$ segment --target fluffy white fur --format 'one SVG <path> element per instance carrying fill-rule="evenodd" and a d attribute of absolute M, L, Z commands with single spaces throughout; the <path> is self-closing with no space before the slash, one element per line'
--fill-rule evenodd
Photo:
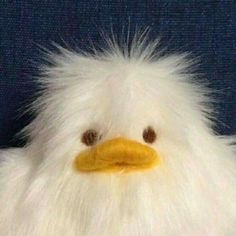
<path fill-rule="evenodd" d="M 110 49 L 94 56 L 78 53 L 61 48 L 59 54 L 49 54 L 51 65 L 43 69 L 43 73 L 40 83 L 43 93 L 32 106 L 37 112 L 37 118 L 25 129 L 31 140 L 26 147 L 19 149 L 11 149 L 0 152 L 1 163 L 0 172 L 0 236 L 13 236 L 141 236 L 234 236 L 236 231 L 236 173 L 235 146 L 230 138 L 216 136 L 212 130 L 211 115 L 207 89 L 193 81 L 195 76 L 190 72 L 191 62 L 187 60 L 185 55 L 176 55 L 162 56 L 154 55 L 155 42 L 145 47 L 145 41 L 137 40 L 129 50 L 119 49 L 116 44 L 110 45 Z M 73 160 L 79 152 L 87 148 L 80 139 L 83 132 L 89 128 L 94 128 L 103 136 L 100 142 L 116 137 L 126 137 L 143 143 L 142 132 L 149 125 L 154 127 L 158 135 L 157 141 L 151 145 L 162 156 L 163 164 L 149 171 L 130 173 L 93 173 L 87 174 L 76 172 L 72 167 Z"/>

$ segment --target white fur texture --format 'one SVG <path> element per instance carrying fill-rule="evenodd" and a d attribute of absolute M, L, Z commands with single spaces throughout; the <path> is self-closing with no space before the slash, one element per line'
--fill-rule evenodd
<path fill-rule="evenodd" d="M 27 147 L 20 149 L 11 149 L 0 152 L 0 236 L 159 236 L 236 236 L 236 170 L 235 147 L 229 138 L 216 136 L 212 130 L 211 114 L 207 89 L 193 81 L 194 75 L 190 72 L 191 62 L 187 60 L 185 55 L 158 56 L 153 54 L 156 42 L 145 47 L 145 39 L 132 44 L 131 51 L 118 49 L 117 44 L 110 45 L 110 49 L 94 56 L 78 53 L 60 48 L 60 54 L 49 54 L 49 59 L 52 65 L 44 68 L 40 84 L 42 88 L 42 96 L 31 106 L 37 111 L 37 117 L 26 129 L 26 133 L 31 137 Z M 126 174 L 120 173 L 99 173 L 87 174 L 76 172 L 72 167 L 73 160 L 78 153 L 87 148 L 80 140 L 82 132 L 90 128 L 96 129 L 103 136 L 100 142 L 116 137 L 126 137 L 143 143 L 142 132 L 149 125 L 155 128 L 159 139 L 151 146 L 161 154 L 163 165 L 149 171 Z"/>

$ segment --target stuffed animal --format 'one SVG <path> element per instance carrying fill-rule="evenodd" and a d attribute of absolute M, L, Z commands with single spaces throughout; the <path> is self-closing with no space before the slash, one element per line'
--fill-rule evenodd
<path fill-rule="evenodd" d="M 214 115 L 212 109 L 209 90 L 203 84 L 198 83 L 192 70 L 194 60 L 188 58 L 187 54 L 160 55 L 156 50 L 156 41 L 147 45 L 145 40 L 137 40 L 129 47 L 120 48 L 114 43 L 110 43 L 109 49 L 90 54 L 77 52 L 58 47 L 60 53 L 48 53 L 49 65 L 43 67 L 39 83 L 42 95 L 31 105 L 36 114 L 36 119 L 23 131 L 29 138 L 28 144 L 22 148 L 13 148 L 0 152 L 0 236 L 184 236 L 236 236 L 236 166 L 234 138 L 217 136 L 212 128 Z"/>

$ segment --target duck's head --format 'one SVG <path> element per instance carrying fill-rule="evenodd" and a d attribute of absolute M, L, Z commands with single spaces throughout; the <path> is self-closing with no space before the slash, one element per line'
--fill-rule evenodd
<path fill-rule="evenodd" d="M 188 131 L 190 127 L 204 127 L 206 119 L 203 113 L 207 110 L 204 105 L 205 97 L 203 93 L 199 94 L 200 86 L 189 82 L 191 76 L 186 73 L 189 63 L 184 55 L 161 57 L 153 57 L 153 47 L 145 47 L 141 44 L 128 55 L 116 48 L 111 49 L 95 56 L 82 55 L 59 47 L 60 55 L 51 54 L 52 66 L 44 68 L 43 77 L 41 81 L 42 94 L 35 106 L 38 112 L 37 118 L 28 128 L 32 142 L 40 155 L 45 157 L 51 164 L 59 165 L 60 161 L 77 173 L 83 174 L 98 173 L 127 173 L 152 171 L 164 168 L 175 159 L 179 151 L 178 147 L 186 147 L 190 144 Z"/>

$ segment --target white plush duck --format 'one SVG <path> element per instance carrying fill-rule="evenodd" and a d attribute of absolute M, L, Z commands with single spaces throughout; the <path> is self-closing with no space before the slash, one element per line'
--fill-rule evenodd
<path fill-rule="evenodd" d="M 29 136 L 29 143 L 23 148 L 0 151 L 0 236 L 191 236 L 236 236 L 236 156 L 232 138 L 220 137 L 213 132 L 211 118 L 212 110 L 209 104 L 208 90 L 194 81 L 194 75 L 190 72 L 191 64 L 184 55 L 157 56 L 154 52 L 156 42 L 145 46 L 145 41 L 136 40 L 129 50 L 118 48 L 114 42 L 109 49 L 95 55 L 81 54 L 61 48 L 59 54 L 50 54 L 51 65 L 44 68 L 40 84 L 43 93 L 32 106 L 38 117 L 24 130 Z"/>

